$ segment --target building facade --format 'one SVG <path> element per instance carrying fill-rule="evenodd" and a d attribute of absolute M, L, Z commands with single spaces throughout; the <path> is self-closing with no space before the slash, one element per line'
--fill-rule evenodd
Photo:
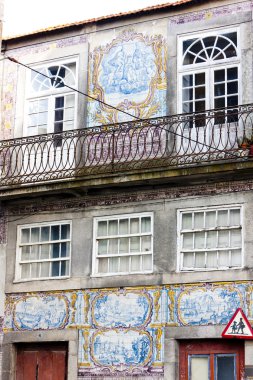
<path fill-rule="evenodd" d="M 253 0 L 192 1 L 185 0 L 139 11 L 53 28 L 28 35 L 3 40 L 2 51 L 6 58 L 1 64 L 2 98 L 2 115 L 0 151 L 1 243 L 6 249 L 6 262 L 3 361 L 3 379 L 118 379 L 215 380 L 239 380 L 253 377 L 253 345 L 251 340 L 221 338 L 222 332 L 237 308 L 241 308 L 249 320 L 253 321 L 252 235 L 253 185 L 253 134 L 253 59 L 252 22 Z"/>

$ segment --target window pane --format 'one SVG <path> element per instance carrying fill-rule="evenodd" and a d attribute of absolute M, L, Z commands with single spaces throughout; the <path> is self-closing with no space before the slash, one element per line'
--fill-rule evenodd
<path fill-rule="evenodd" d="M 188 103 L 183 103 L 183 112 L 186 113 L 192 113 L 193 111 L 193 104 L 191 101 L 190 103 L 186 102 Z"/>
<path fill-rule="evenodd" d="M 31 266 L 31 278 L 37 278 L 39 277 L 39 273 L 40 265 L 39 263 L 32 263 Z"/>
<path fill-rule="evenodd" d="M 219 251 L 219 266 L 224 267 L 228 267 L 230 266 L 229 259 L 229 251 Z"/>
<path fill-rule="evenodd" d="M 193 249 L 193 233 L 185 233 L 183 236 L 183 248 L 186 249 Z"/>
<path fill-rule="evenodd" d="M 119 253 L 129 253 L 129 238 L 120 238 L 119 241 Z"/>
<path fill-rule="evenodd" d="M 230 210 L 230 226 L 239 226 L 240 224 L 240 211 L 241 210 L 237 209 L 232 210 L 234 209 Z"/>
<path fill-rule="evenodd" d="M 49 257 L 50 245 L 48 244 L 43 244 L 40 249 L 41 251 L 40 255 L 40 259 L 49 259 Z"/>
<path fill-rule="evenodd" d="M 241 245 L 241 230 L 231 230 L 230 235 L 231 233 L 231 241 L 230 246 L 233 247 L 240 247 Z"/>
<path fill-rule="evenodd" d="M 98 242 L 98 255 L 101 254 L 101 255 L 106 254 L 107 254 L 107 248 L 108 240 L 104 239 L 100 240 Z"/>
<path fill-rule="evenodd" d="M 110 220 L 108 224 L 108 232 L 109 236 L 114 235 L 118 235 L 118 221 L 116 220 Z"/>
<path fill-rule="evenodd" d="M 64 96 L 59 96 L 61 97 L 56 97 L 55 100 L 55 107 L 56 109 L 60 109 L 64 107 Z M 58 119 L 55 120 L 62 120 L 62 117 L 61 119 L 58 118 Z"/>
<path fill-rule="evenodd" d="M 41 266 L 41 270 L 40 277 L 49 277 L 50 269 L 50 263 L 48 262 L 44 262 L 46 263 L 41 263 L 40 266 Z"/>
<path fill-rule="evenodd" d="M 138 233 L 139 233 L 139 218 L 134 218 L 130 220 L 130 232 L 131 234 Z"/>
<path fill-rule="evenodd" d="M 98 228 L 97 235 L 100 236 L 106 236 L 107 234 L 107 222 L 105 221 L 99 221 L 98 224 Z"/>
<path fill-rule="evenodd" d="M 215 99 L 214 106 L 215 104 L 215 108 L 224 108 L 225 106 L 225 98 L 219 98 Z"/>
<path fill-rule="evenodd" d="M 206 107 L 205 101 L 196 101 L 195 104 L 195 112 L 205 111 Z"/>
<path fill-rule="evenodd" d="M 128 219 L 121 219 L 119 222 L 119 233 L 123 235 L 128 234 Z"/>
<path fill-rule="evenodd" d="M 30 239 L 30 229 L 28 228 L 26 229 L 22 229 L 21 232 L 21 243 L 29 243 Z"/>
<path fill-rule="evenodd" d="M 205 253 L 196 252 L 195 255 L 195 267 L 198 268 L 205 268 Z"/>
<path fill-rule="evenodd" d="M 225 247 L 223 248 L 229 247 L 229 231 L 218 231 L 218 247 L 222 248 Z"/>
<path fill-rule="evenodd" d="M 192 87 L 193 85 L 193 75 L 184 75 L 183 78 L 183 88 L 188 87 Z"/>
<path fill-rule="evenodd" d="M 129 257 L 120 257 L 120 272 L 129 272 L 129 259 L 130 261 Z"/>
<path fill-rule="evenodd" d="M 205 248 L 205 233 L 203 232 L 198 232 L 196 233 L 195 234 L 195 241 L 194 248 L 199 248 L 197 249 Z"/>
<path fill-rule="evenodd" d="M 31 228 L 31 242 L 36 243 L 34 242 L 39 242 L 39 238 L 40 230 L 39 228 Z"/>
<path fill-rule="evenodd" d="M 132 256 L 131 259 L 131 271 L 140 271 L 141 267 L 140 266 L 141 260 L 141 256 Z"/>
<path fill-rule="evenodd" d="M 56 226 L 51 226 L 51 240 L 59 240 L 60 234 L 60 229 L 58 225 L 54 225 Z"/>
<path fill-rule="evenodd" d="M 209 268 L 217 268 L 217 252 L 208 252 L 207 254 L 206 263 L 206 267 Z"/>
<path fill-rule="evenodd" d="M 216 212 L 214 211 L 209 211 L 207 212 L 206 213 L 206 228 L 211 228 L 216 226 Z"/>
<path fill-rule="evenodd" d="M 221 84 L 219 84 L 215 85 L 215 96 L 224 96 L 225 94 L 225 84 L 223 83 Z"/>
<path fill-rule="evenodd" d="M 119 259 L 117 258 L 110 258 L 109 261 L 109 270 L 110 272 L 114 272 L 117 273 L 118 271 Z"/>
<path fill-rule="evenodd" d="M 225 70 L 223 69 L 221 70 L 216 70 L 214 73 L 214 79 L 215 83 L 220 82 L 224 82 L 225 80 Z"/>
<path fill-rule="evenodd" d="M 30 260 L 38 260 L 39 258 L 39 245 L 35 245 L 31 246 Z"/>
<path fill-rule="evenodd" d="M 30 258 L 30 248 L 32 247 L 28 246 L 23 246 L 22 249 L 21 254 L 21 258 L 22 262 L 24 260 L 29 260 Z"/>
<path fill-rule="evenodd" d="M 98 264 L 98 272 L 101 273 L 107 273 L 108 271 L 108 259 L 106 258 L 101 258 L 103 259 L 99 259 Z"/>
<path fill-rule="evenodd" d="M 69 275 L 69 261 L 61 261 L 61 265 L 60 274 L 61 276 L 65 276 Z"/>
<path fill-rule="evenodd" d="M 200 74 L 195 74 L 195 85 L 197 86 L 203 84 L 205 84 L 205 73 L 198 73 Z"/>
<path fill-rule="evenodd" d="M 229 96 L 227 101 L 227 105 L 229 106 L 233 106 L 238 105 L 238 96 Z"/>
<path fill-rule="evenodd" d="M 147 251 L 151 251 L 151 236 L 143 236 L 141 239 L 141 250 L 142 252 Z"/>
<path fill-rule="evenodd" d="M 206 236 L 207 236 L 206 243 L 206 247 L 210 249 L 211 248 L 216 248 L 217 246 L 217 232 L 215 231 L 207 231 Z"/>
<path fill-rule="evenodd" d="M 235 357 L 233 356 L 218 356 L 218 354 L 216 358 L 217 372 L 217 380 L 234 380 L 236 379 L 235 374 Z"/>
<path fill-rule="evenodd" d="M 130 252 L 140 252 L 140 238 L 138 237 L 131 237 L 130 240 Z"/>
<path fill-rule="evenodd" d="M 196 87 L 195 90 L 195 99 L 205 99 L 205 87 L 201 86 L 202 87 Z"/>
<path fill-rule="evenodd" d="M 190 364 L 190 379 L 193 380 L 209 380 L 209 358 L 207 357 L 191 357 Z"/>
<path fill-rule="evenodd" d="M 195 229 L 204 228 L 204 213 L 202 212 L 197 212 L 199 213 L 194 213 L 194 227 Z"/>
<path fill-rule="evenodd" d="M 56 262 L 52 262 L 52 276 L 54 277 L 59 276 L 60 263 L 58 261 Z"/>
<path fill-rule="evenodd" d="M 235 82 L 231 82 L 227 83 L 227 94 L 237 94 L 238 92 L 238 83 L 237 81 Z"/>
<path fill-rule="evenodd" d="M 61 255 L 59 256 L 63 257 L 66 257 L 67 255 L 67 243 L 61 243 L 60 247 Z"/>
<path fill-rule="evenodd" d="M 26 279 L 30 278 L 30 264 L 22 264 L 21 269 L 21 278 L 25 279 L 26 277 Z"/>
<path fill-rule="evenodd" d="M 219 210 L 218 213 L 218 217 L 217 224 L 218 228 L 220 226 L 228 226 L 228 211 L 226 210 Z"/>
<path fill-rule="evenodd" d="M 61 225 L 61 239 L 69 239 L 70 237 L 70 225 L 68 224 L 64 225 Z"/>
<path fill-rule="evenodd" d="M 239 250 L 232 250 L 231 253 L 231 266 L 234 267 L 238 267 L 242 266 L 241 250 L 237 249 Z"/>
<path fill-rule="evenodd" d="M 192 213 L 186 213 L 188 214 L 183 214 L 182 217 L 182 228 L 185 229 L 192 229 Z"/>
<path fill-rule="evenodd" d="M 48 227 L 41 227 L 41 241 L 49 241 L 49 234 L 50 228 Z"/>
<path fill-rule="evenodd" d="M 145 271 L 152 270 L 152 255 L 143 255 L 142 258 L 142 269 Z"/>
<path fill-rule="evenodd" d="M 59 243 L 55 243 L 53 244 L 52 245 L 52 258 L 59 258 L 60 254 L 60 245 Z"/>
<path fill-rule="evenodd" d="M 141 232 L 144 233 L 151 232 L 151 218 L 149 217 L 143 217 L 145 218 L 141 218 Z"/>
<path fill-rule="evenodd" d="M 183 89 L 183 101 L 185 101 L 192 100 L 193 98 L 193 89 L 191 88 L 187 89 Z"/>
<path fill-rule="evenodd" d="M 227 80 L 234 80 L 238 79 L 238 68 L 236 67 L 232 68 L 228 68 L 227 71 Z"/>
<path fill-rule="evenodd" d="M 109 245 L 108 254 L 118 254 L 118 239 L 110 239 L 109 241 Z"/>
<path fill-rule="evenodd" d="M 183 267 L 186 268 L 193 268 L 194 266 L 194 253 L 184 253 L 183 258 Z"/>

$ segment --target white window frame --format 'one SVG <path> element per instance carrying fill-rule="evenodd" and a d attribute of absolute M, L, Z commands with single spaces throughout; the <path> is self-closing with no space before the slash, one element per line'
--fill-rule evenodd
<path fill-rule="evenodd" d="M 177 210 L 177 268 L 177 272 L 193 272 L 212 271 L 229 270 L 233 270 L 242 269 L 244 266 L 244 229 L 243 222 L 244 208 L 242 204 L 228 204 L 230 205 L 219 206 L 201 207 L 189 208 L 181 209 Z M 240 211 L 240 218 L 241 240 L 241 265 L 234 267 L 228 267 L 230 266 L 215 268 L 188 268 L 184 269 L 183 266 L 183 251 L 182 253 L 183 248 L 182 244 L 183 242 L 182 235 L 183 237 L 182 228 L 182 217 L 183 213 L 205 212 L 209 211 L 228 210 L 234 209 L 239 207 Z M 202 231 L 208 231 L 205 227 Z M 190 230 L 192 233 L 197 230 Z M 231 247 L 226 248 L 228 251 Z M 219 229 L 215 226 L 216 230 Z M 215 250 L 214 248 L 209 250 Z M 218 247 L 216 250 L 219 251 Z M 205 251 L 206 249 L 201 250 Z M 229 230 L 229 228 L 226 229 Z"/>
<path fill-rule="evenodd" d="M 95 217 L 93 221 L 93 249 L 92 272 L 92 277 L 120 276 L 124 275 L 145 274 L 149 273 L 153 273 L 153 220 L 154 220 L 153 216 L 153 212 L 144 212 L 142 213 L 121 214 L 99 217 Z M 150 217 L 151 229 L 150 233 L 146 233 L 130 234 L 124 235 L 124 237 L 144 236 L 151 235 L 151 252 L 143 253 L 143 252 L 123 254 L 119 255 L 104 255 L 103 257 L 118 257 L 124 256 L 125 257 L 139 256 L 143 256 L 146 254 L 151 256 L 151 269 L 144 271 L 136 271 L 120 272 L 116 272 L 98 273 L 98 265 L 99 259 L 103 256 L 97 254 L 98 250 L 98 241 L 97 236 L 98 226 L 98 222 L 103 221 L 117 220 L 126 218 L 130 220 L 139 217 Z M 110 235 L 110 238 L 118 238 L 123 235 Z"/>
<path fill-rule="evenodd" d="M 182 81 L 183 75 L 192 74 L 196 74 L 204 72 L 206 73 L 206 109 L 214 109 L 214 79 L 213 74 L 216 69 L 221 69 L 233 67 L 238 67 L 238 104 L 241 104 L 242 98 L 242 93 L 241 89 L 242 85 L 241 74 L 241 59 L 240 36 L 240 27 L 231 27 L 229 28 L 215 29 L 207 31 L 199 32 L 190 34 L 190 33 L 183 35 L 178 36 L 177 42 L 178 50 L 177 58 L 178 66 L 178 84 L 177 93 L 178 113 L 183 113 L 182 102 L 183 102 L 182 95 L 183 94 L 182 87 Z M 183 43 L 184 41 L 196 38 L 204 38 L 210 36 L 231 33 L 236 31 L 237 35 L 237 57 L 234 57 L 216 61 L 209 64 L 205 62 L 201 63 L 187 65 L 183 65 Z"/>
<path fill-rule="evenodd" d="M 31 90 L 32 78 L 32 69 L 28 74 L 26 80 L 26 101 L 25 106 L 24 129 L 24 136 L 29 136 L 28 126 L 29 114 L 29 105 L 31 101 L 36 100 L 48 99 L 48 114 L 47 133 L 54 133 L 54 113 L 55 109 L 54 105 L 54 101 L 56 97 L 69 95 L 74 94 L 74 114 L 73 129 L 77 129 L 77 112 L 78 96 L 77 92 L 68 88 L 60 87 L 57 89 L 40 91 L 36 93 Z M 75 86 L 70 86 L 77 90 L 78 88 L 78 82 L 79 64 L 77 55 L 72 57 L 64 59 L 59 59 L 43 62 L 37 63 L 30 66 L 34 69 L 37 70 L 54 66 L 66 65 L 72 63 L 74 63 L 76 67 Z"/>
<path fill-rule="evenodd" d="M 72 220 L 62 220 L 60 221 L 44 222 L 19 225 L 17 227 L 16 255 L 15 278 L 14 282 L 22 282 L 44 280 L 55 280 L 53 279 L 59 280 L 63 279 L 70 278 L 71 274 L 71 268 L 72 234 Z M 69 256 L 64 260 L 60 257 L 56 259 L 50 258 L 49 259 L 27 260 L 27 263 L 36 262 L 44 262 L 69 261 L 69 275 L 59 276 L 38 277 L 28 278 L 21 278 L 21 263 L 24 263 L 21 260 L 22 246 L 25 244 L 21 244 L 21 230 L 26 228 L 47 227 L 64 225 L 68 224 L 70 226 L 70 235 L 69 239 L 59 240 L 50 240 L 46 243 L 50 244 L 54 243 L 69 242 L 70 247 L 69 250 Z M 27 243 L 27 245 L 38 245 L 42 242 L 37 242 L 35 243 Z"/>

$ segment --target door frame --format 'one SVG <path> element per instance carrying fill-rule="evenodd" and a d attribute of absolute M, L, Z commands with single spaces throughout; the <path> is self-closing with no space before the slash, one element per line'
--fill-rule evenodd
<path fill-rule="evenodd" d="M 189 380 L 189 363 L 188 359 L 189 355 L 226 354 L 237 354 L 236 361 L 236 368 L 237 380 L 243 378 L 245 366 L 244 357 L 244 341 L 242 340 L 231 339 L 227 340 L 217 339 L 203 339 L 199 340 L 195 339 L 189 340 L 183 340 L 179 341 L 179 380 Z M 211 374 L 214 374 L 214 366 L 211 366 Z"/>
<path fill-rule="evenodd" d="M 42 353 L 46 351 L 59 352 L 65 352 L 65 380 L 68 378 L 68 362 L 69 346 L 67 341 L 60 342 L 56 342 L 55 341 L 51 342 L 38 342 L 24 343 L 20 343 L 16 344 L 16 350 L 15 371 L 15 380 L 17 377 L 18 361 L 18 357 L 19 353 L 22 353 L 28 351 L 40 352 Z"/>

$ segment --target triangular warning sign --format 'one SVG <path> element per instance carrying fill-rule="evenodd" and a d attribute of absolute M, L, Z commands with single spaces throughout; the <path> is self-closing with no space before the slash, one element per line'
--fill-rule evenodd
<path fill-rule="evenodd" d="M 249 322 L 242 309 L 238 308 L 222 333 L 222 337 L 225 338 L 232 338 L 249 339 L 253 339 L 253 330 Z"/>

